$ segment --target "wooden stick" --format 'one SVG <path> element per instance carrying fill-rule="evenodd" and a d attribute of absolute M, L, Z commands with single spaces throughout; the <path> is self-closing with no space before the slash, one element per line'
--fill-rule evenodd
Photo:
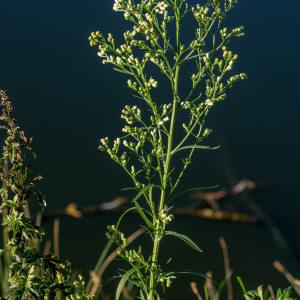
<path fill-rule="evenodd" d="M 54 220 L 53 233 L 53 238 L 54 252 L 54 256 L 58 258 L 59 258 L 59 234 L 60 220 L 59 218 L 55 218 Z"/>
<path fill-rule="evenodd" d="M 270 185 L 266 183 L 257 183 L 244 179 L 228 191 L 224 189 L 214 192 L 207 192 L 195 193 L 191 195 L 191 198 L 198 201 L 186 207 L 172 209 L 172 213 L 176 215 L 201 218 L 208 219 L 214 221 L 223 221 L 251 223 L 255 224 L 258 223 L 263 223 L 263 221 L 257 217 L 237 212 L 232 212 L 220 209 L 219 203 L 230 197 L 235 197 L 249 193 L 266 189 Z M 111 201 L 98 204 L 94 206 L 88 206 L 80 207 L 75 203 L 71 203 L 65 208 L 61 209 L 57 209 L 53 211 L 44 213 L 41 220 L 45 221 L 52 220 L 57 218 L 61 219 L 66 217 L 71 218 L 81 218 L 93 215 L 110 214 L 119 214 L 123 212 L 127 209 L 130 200 L 126 197 L 120 196 Z"/>
<path fill-rule="evenodd" d="M 293 287 L 297 294 L 300 296 L 300 280 L 294 277 L 286 268 L 282 263 L 278 261 L 274 261 L 273 264 L 274 268 L 279 272 L 285 276 L 285 277 L 288 281 Z"/>
<path fill-rule="evenodd" d="M 227 243 L 223 237 L 222 236 L 219 240 L 223 255 L 224 265 L 225 276 L 227 289 L 227 296 L 228 300 L 233 300 L 233 289 L 231 275 L 232 277 L 232 272 L 230 267 L 230 263 L 228 249 Z"/>
<path fill-rule="evenodd" d="M 100 286 L 102 281 L 102 277 L 104 272 L 109 265 L 117 256 L 118 251 L 122 248 L 119 247 L 111 253 L 104 261 L 98 270 L 95 270 L 91 275 L 93 278 L 94 285 L 92 287 L 89 293 L 89 296 L 94 296 L 98 290 Z M 144 233 L 146 231 L 142 228 L 136 231 L 130 235 L 127 239 L 127 245 L 131 244 L 131 243 Z"/>

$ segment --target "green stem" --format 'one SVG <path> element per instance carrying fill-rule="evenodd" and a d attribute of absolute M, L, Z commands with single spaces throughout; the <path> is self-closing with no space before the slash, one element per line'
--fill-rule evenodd
<path fill-rule="evenodd" d="M 156 273 L 157 263 L 159 248 L 161 238 L 158 232 L 157 233 L 158 226 L 156 226 L 155 230 L 156 230 L 153 247 L 151 262 L 150 279 L 148 300 L 153 300 L 155 299 L 155 295 Z"/>
<path fill-rule="evenodd" d="M 168 187 L 168 181 L 169 175 L 172 156 L 173 140 L 175 126 L 177 103 L 179 102 L 178 89 L 180 66 L 178 63 L 180 59 L 181 52 L 180 45 L 180 23 L 181 25 L 180 12 L 176 0 L 175 0 L 174 5 L 174 10 L 176 18 L 176 37 L 177 55 L 176 59 L 175 68 L 174 81 L 172 85 L 173 91 L 173 95 L 172 112 L 169 132 L 167 145 L 166 158 L 164 169 L 162 184 L 162 188 L 159 206 L 158 215 L 163 210 L 166 199 Z M 164 227 L 155 218 L 156 223 L 155 224 L 154 241 L 152 254 L 151 261 L 150 276 L 149 291 L 148 300 L 155 300 L 156 272 L 157 274 L 157 263 L 160 243 L 164 233 Z"/>
<path fill-rule="evenodd" d="M 172 112 L 168 142 L 166 157 L 166 162 L 164 170 L 163 180 L 162 185 L 162 189 L 158 213 L 163 209 L 166 198 L 168 183 L 169 171 L 171 162 L 172 154 L 173 137 L 174 133 L 176 114 L 176 108 L 178 100 L 178 83 L 180 67 L 178 65 L 176 68 L 174 80 L 174 95 Z M 156 271 L 159 248 L 160 242 L 163 235 L 159 222 L 155 227 L 154 241 L 151 262 L 150 276 L 149 293 L 148 300 L 154 300 L 155 298 Z"/>

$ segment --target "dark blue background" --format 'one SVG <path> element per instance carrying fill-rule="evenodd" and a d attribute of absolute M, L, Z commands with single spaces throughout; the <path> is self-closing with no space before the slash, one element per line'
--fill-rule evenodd
<path fill-rule="evenodd" d="M 0 87 L 7 90 L 13 101 L 18 119 L 29 135 L 34 137 L 35 147 L 40 158 L 38 167 L 45 178 L 43 187 L 47 195 L 50 208 L 64 207 L 69 202 L 91 204 L 108 200 L 120 194 L 120 189 L 127 184 L 126 176 L 103 154 L 97 151 L 98 141 L 101 136 L 117 136 L 119 132 L 119 114 L 130 95 L 126 87 L 126 78 L 113 72 L 110 66 L 102 66 L 95 52 L 88 44 L 89 33 L 99 29 L 105 32 L 121 33 L 123 22 L 121 16 L 112 12 L 112 0 L 87 0 L 83 1 L 57 0 L 30 1 L 0 0 Z M 213 112 L 210 122 L 215 132 L 215 138 L 222 146 L 221 153 L 199 156 L 187 178 L 197 185 L 230 185 L 245 177 L 258 181 L 269 180 L 273 184 L 271 189 L 254 197 L 266 214 L 270 215 L 286 237 L 296 258 L 300 261 L 299 178 L 299 108 L 300 29 L 299 22 L 300 2 L 296 0 L 277 1 L 265 0 L 242 0 L 230 19 L 237 25 L 245 25 L 247 35 L 234 47 L 240 55 L 239 68 L 248 74 L 249 80 L 241 83 L 232 91 L 228 100 Z M 292 260 L 278 248 L 269 230 L 248 225 L 233 224 L 221 225 L 205 221 L 178 218 L 175 223 L 182 231 L 191 235 L 206 251 L 200 258 L 175 242 L 171 244 L 166 243 L 164 253 L 173 252 L 176 244 L 177 266 L 190 265 L 201 271 L 211 269 L 219 271 L 223 266 L 217 240 L 217 236 L 224 235 L 230 244 L 235 272 L 249 278 L 251 286 L 272 281 L 276 284 L 282 283 L 282 279 L 271 266 L 272 259 L 280 258 L 288 264 Z M 91 268 L 104 242 L 104 227 L 114 221 L 107 217 L 79 221 L 69 220 L 62 223 L 62 255 L 71 259 L 76 267 L 86 269 Z M 180 286 L 182 294 L 190 294 L 188 284 Z M 297 268 L 291 262 L 289 268 Z"/>

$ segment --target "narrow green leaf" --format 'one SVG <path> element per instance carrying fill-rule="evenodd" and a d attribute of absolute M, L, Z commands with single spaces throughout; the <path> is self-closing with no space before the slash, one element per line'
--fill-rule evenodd
<path fill-rule="evenodd" d="M 98 259 L 98 260 L 94 269 L 94 272 L 97 274 L 103 263 L 109 251 L 113 244 L 113 237 L 111 237 L 108 241 L 106 245 Z M 137 209 L 134 207 L 126 210 L 120 217 L 117 222 L 116 226 L 117 230 L 120 226 L 122 220 L 128 212 Z M 87 289 L 89 292 L 93 284 L 93 280 L 92 277 L 91 277 L 87 285 Z"/>
<path fill-rule="evenodd" d="M 119 300 L 123 289 L 130 276 L 136 272 L 141 267 L 136 267 L 127 271 L 122 277 L 118 285 L 116 292 L 115 300 Z"/>
<path fill-rule="evenodd" d="M 173 231 L 167 231 L 166 230 L 165 235 L 169 235 L 174 236 L 180 239 L 190 246 L 192 248 L 199 252 L 203 252 L 195 242 L 190 239 L 190 238 L 183 234 L 178 233 Z"/>
<path fill-rule="evenodd" d="M 224 278 L 219 284 L 217 288 L 216 294 L 215 296 L 216 300 L 218 299 L 222 299 L 219 297 L 221 297 L 221 293 L 222 293 L 226 285 L 226 278 Z"/>
<path fill-rule="evenodd" d="M 118 230 L 123 219 L 127 214 L 129 212 L 136 209 L 135 207 L 130 207 L 132 208 L 127 209 L 119 218 L 116 224 L 116 227 Z"/>
<path fill-rule="evenodd" d="M 152 186 L 150 185 L 148 185 L 141 189 L 138 194 L 134 197 L 132 201 L 135 205 L 137 211 L 142 218 L 145 222 L 149 228 L 153 228 L 153 226 L 151 222 L 147 217 L 144 212 L 142 207 L 140 205 L 137 200 Z"/>
<path fill-rule="evenodd" d="M 237 276 L 236 278 L 240 286 L 243 293 L 246 294 L 247 292 L 244 284 L 243 281 L 240 276 Z"/>
<path fill-rule="evenodd" d="M 128 188 L 123 188 L 120 190 L 124 191 L 137 190 L 139 189 L 136 187 L 126 187 Z"/>
<path fill-rule="evenodd" d="M 185 146 L 178 149 L 171 154 L 174 154 L 180 151 L 185 150 L 192 149 L 209 150 L 216 150 L 220 148 L 220 146 L 210 147 L 211 146 L 199 145 L 188 145 L 190 146 Z"/>
<path fill-rule="evenodd" d="M 214 283 L 215 281 L 211 278 L 207 276 L 207 275 L 200 272 L 198 272 L 190 270 L 184 270 L 180 271 L 176 271 L 175 274 L 186 274 L 198 276 L 198 277 L 207 278 L 213 281 Z"/>
<path fill-rule="evenodd" d="M 153 216 L 154 214 L 155 216 L 155 210 L 154 201 L 152 201 L 153 197 L 153 185 L 151 185 L 149 189 L 149 200 L 147 202 L 151 210 Z"/>
<path fill-rule="evenodd" d="M 129 75 L 131 75 L 131 73 L 125 70 L 118 68 L 113 68 L 113 70 L 115 70 L 117 72 Z"/>
<path fill-rule="evenodd" d="M 146 299 L 141 289 L 140 290 L 140 299 L 142 300 L 146 300 Z"/>
<path fill-rule="evenodd" d="M 207 289 L 206 285 L 205 287 L 204 285 L 204 290 L 205 300 L 209 300 L 209 295 Z"/>
<path fill-rule="evenodd" d="M 202 187 L 198 187 L 186 189 L 175 194 L 175 195 L 171 197 L 169 198 L 173 200 L 183 195 L 193 192 L 207 190 L 211 190 L 219 187 L 219 185 L 214 185 L 216 186 Z"/>

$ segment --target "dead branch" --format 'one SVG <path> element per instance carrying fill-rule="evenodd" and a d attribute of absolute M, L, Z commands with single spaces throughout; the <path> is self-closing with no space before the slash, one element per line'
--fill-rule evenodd
<path fill-rule="evenodd" d="M 270 186 L 268 183 L 256 183 L 245 178 L 232 188 L 228 190 L 223 189 L 215 192 L 200 192 L 191 194 L 191 199 L 197 201 L 185 207 L 177 208 L 172 208 L 172 213 L 176 215 L 182 216 L 202 218 L 214 221 L 219 221 L 240 222 L 256 224 L 263 221 L 254 216 L 233 211 L 229 211 L 220 209 L 219 203 L 230 198 L 263 190 Z M 54 211 L 47 212 L 42 215 L 42 221 L 46 221 L 56 219 L 60 219 L 68 217 L 71 218 L 81 218 L 93 215 L 113 214 L 117 214 L 121 213 L 128 208 L 129 201 L 128 197 L 120 196 L 111 201 L 98 204 L 94 206 L 87 206 L 81 207 L 74 203 L 70 203 L 66 208 L 53 210 Z"/>
<path fill-rule="evenodd" d="M 271 183 L 267 182 L 262 182 L 258 183 L 251 181 L 247 179 L 243 179 L 229 190 L 223 189 L 217 191 L 209 192 L 199 192 L 191 194 L 191 199 L 195 200 L 199 200 L 203 202 L 205 202 L 209 204 L 213 201 L 214 202 L 221 202 L 221 201 L 229 198 L 236 197 L 246 194 L 250 194 L 256 192 L 263 191 L 269 188 Z"/>

